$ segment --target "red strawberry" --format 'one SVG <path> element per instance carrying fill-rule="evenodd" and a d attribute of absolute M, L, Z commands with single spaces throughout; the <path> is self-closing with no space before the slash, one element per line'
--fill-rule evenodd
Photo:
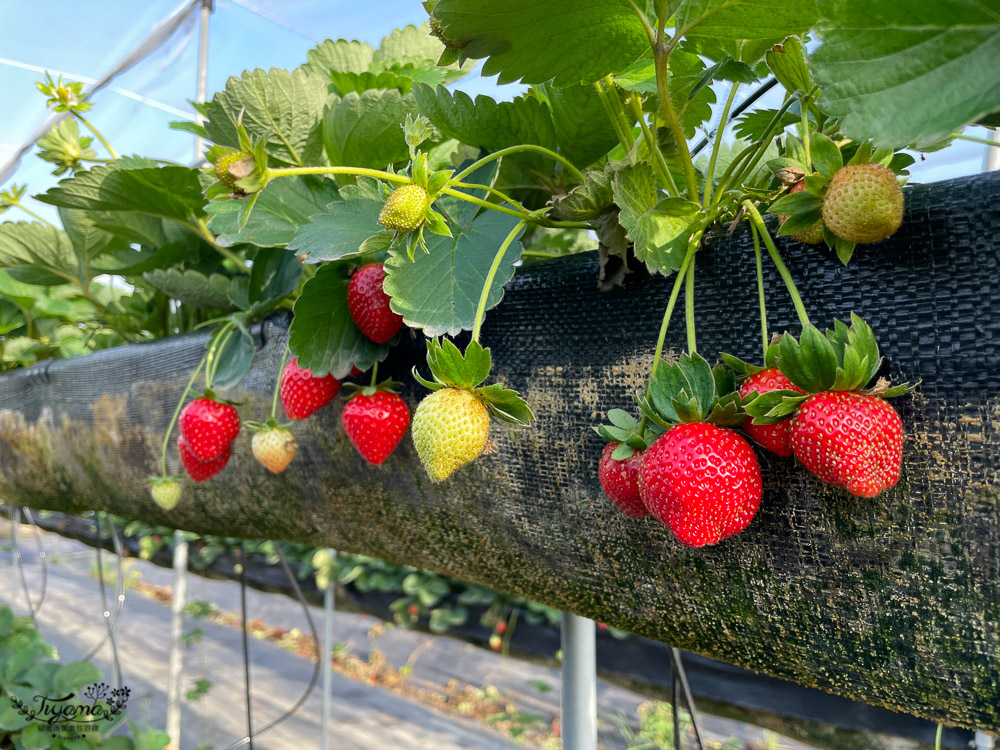
<path fill-rule="evenodd" d="M 390 310 L 390 298 L 383 290 L 385 275 L 382 263 L 371 263 L 358 270 L 350 280 L 348 288 L 348 305 L 351 316 L 361 332 L 371 340 L 377 343 L 386 343 L 399 331 L 403 324 L 403 317 Z"/>
<path fill-rule="evenodd" d="M 179 420 L 179 429 L 193 455 L 201 461 L 211 461 L 228 452 L 229 447 L 240 431 L 240 421 L 238 413 L 234 406 L 218 402 L 211 398 L 201 397 L 187 404 L 181 412 Z"/>
<path fill-rule="evenodd" d="M 225 468 L 231 455 L 231 448 L 228 444 L 222 453 L 216 458 L 210 461 L 202 461 L 193 452 L 188 442 L 183 435 L 179 435 L 177 445 L 182 466 L 193 481 L 198 482 L 203 482 L 215 476 Z"/>
<path fill-rule="evenodd" d="M 811 396 L 804 401 L 791 421 L 791 441 L 795 455 L 807 469 L 824 481 L 842 488 L 857 496 L 873 497 L 896 484 L 900 475 L 902 452 L 902 422 L 895 410 L 882 398 L 854 392 L 823 392 Z"/>
<path fill-rule="evenodd" d="M 362 374 L 363 371 L 356 366 L 352 365 L 351 372 L 350 370 L 349 377 L 354 377 Z"/>
<path fill-rule="evenodd" d="M 643 451 L 637 451 L 628 458 L 620 461 L 611 458 L 611 454 L 620 443 L 609 442 L 605 447 L 598 465 L 598 476 L 603 491 L 628 518 L 639 519 L 649 515 L 649 511 L 640 497 L 638 481 Z"/>
<path fill-rule="evenodd" d="M 340 389 L 340 381 L 330 375 L 319 377 L 313 376 L 310 369 L 298 367 L 297 358 L 293 358 L 286 365 L 281 375 L 280 396 L 284 410 L 289 419 L 300 420 L 308 417 L 327 404 L 337 395 Z"/>
<path fill-rule="evenodd" d="M 742 426 L 743 431 L 755 442 L 771 452 L 781 456 L 787 457 L 792 455 L 790 431 L 791 427 L 789 420 L 769 425 L 754 425 L 751 419 L 747 419 Z M 755 390 L 760 395 L 777 390 L 792 390 L 802 394 L 806 392 L 796 386 L 777 368 L 767 368 L 747 378 L 739 389 L 740 396 L 745 397 Z"/>
<path fill-rule="evenodd" d="M 693 546 L 713 544 L 746 528 L 758 509 L 762 494 L 762 482 L 757 458 L 749 443 L 736 432 L 705 423 L 687 423 L 674 426 L 645 451 L 640 470 L 639 483 L 641 496 L 650 512 L 668 526 L 682 545 Z"/>
<path fill-rule="evenodd" d="M 377 391 L 371 395 L 365 395 L 361 392 L 352 397 L 345 405 L 342 416 L 342 423 L 351 442 L 366 461 L 373 465 L 380 465 L 386 460 L 404 436 L 410 420 L 410 415 L 405 401 L 398 395 L 384 391 Z"/>

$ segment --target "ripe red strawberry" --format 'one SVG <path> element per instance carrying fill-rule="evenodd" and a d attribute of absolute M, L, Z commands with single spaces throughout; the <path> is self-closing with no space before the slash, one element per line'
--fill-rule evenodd
<path fill-rule="evenodd" d="M 405 401 L 398 395 L 384 391 L 377 391 L 369 396 L 360 391 L 348 401 L 343 410 L 342 423 L 351 442 L 366 461 L 373 465 L 380 465 L 386 460 L 404 436 L 410 421 L 410 415 Z"/>
<path fill-rule="evenodd" d="M 640 497 L 638 480 L 643 451 L 637 451 L 628 458 L 620 461 L 611 458 L 611 454 L 620 443 L 609 442 L 605 447 L 598 465 L 598 476 L 603 491 L 628 518 L 640 519 L 649 515 L 649 511 Z"/>
<path fill-rule="evenodd" d="M 390 298 L 383 290 L 385 275 L 382 263 L 371 263 L 358 270 L 351 278 L 348 288 L 348 305 L 351 316 L 360 331 L 371 340 L 377 343 L 386 343 L 399 331 L 403 324 L 403 318 L 390 309 Z"/>
<path fill-rule="evenodd" d="M 762 482 L 757 458 L 748 442 L 736 432 L 705 423 L 686 423 L 674 426 L 645 451 L 640 470 L 639 483 L 641 496 L 650 512 L 669 527 L 679 542 L 690 547 L 714 544 L 746 528 L 758 509 L 762 494 Z"/>
<path fill-rule="evenodd" d="M 238 413 L 234 406 L 218 402 L 211 398 L 201 397 L 187 404 L 181 412 L 179 420 L 179 429 L 193 455 L 201 461 L 211 461 L 228 452 L 229 446 L 239 433 L 240 421 Z"/>
<path fill-rule="evenodd" d="M 195 455 L 188 442 L 183 435 L 179 435 L 177 445 L 181 463 L 186 472 L 194 482 L 203 482 L 215 476 L 225 468 L 231 455 L 231 448 L 228 444 L 222 453 L 214 459 L 209 461 L 202 461 Z"/>
<path fill-rule="evenodd" d="M 286 365 L 281 375 L 280 396 L 284 410 L 289 419 L 296 420 L 305 419 L 330 402 L 340 391 L 340 381 L 330 375 L 319 377 L 313 376 L 310 369 L 298 367 L 297 358 L 293 358 Z"/>
<path fill-rule="evenodd" d="M 902 423 L 898 414 L 884 399 L 855 392 L 825 392 L 812 395 L 804 401 L 791 421 L 791 439 L 794 453 L 804 466 L 825 482 L 844 488 L 853 495 L 872 498 L 896 484 L 900 475 L 902 452 Z"/>
<path fill-rule="evenodd" d="M 792 456 L 790 431 L 791 427 L 789 420 L 769 425 L 755 425 L 749 417 L 742 425 L 743 431 L 755 442 L 771 452 L 784 457 Z M 747 378 L 739 389 L 740 396 L 745 397 L 755 391 L 760 395 L 777 390 L 792 390 L 802 394 L 806 392 L 796 386 L 777 368 L 767 368 Z"/>

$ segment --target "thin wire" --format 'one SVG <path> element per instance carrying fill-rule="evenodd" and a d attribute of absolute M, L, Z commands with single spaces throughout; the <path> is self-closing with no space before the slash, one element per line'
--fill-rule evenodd
<path fill-rule="evenodd" d="M 671 653 L 674 664 L 674 693 L 676 702 L 677 696 L 677 682 L 682 688 L 700 750 L 707 750 L 707 746 L 703 739 L 700 727 L 700 723 L 682 659 L 680 651 L 675 647 L 671 647 Z M 676 718 L 678 711 L 678 705 L 675 701 L 674 712 Z"/>
<path fill-rule="evenodd" d="M 10 534 L 13 546 L 13 555 L 18 571 L 20 581 L 30 615 L 34 623 L 36 610 L 33 605 L 29 587 L 27 581 L 22 558 L 18 532 L 18 528 L 20 521 L 20 508 L 12 504 L 8 504 L 8 513 L 11 523 L 11 530 Z"/>
<path fill-rule="evenodd" d="M 777 79 L 772 77 L 767 80 L 751 93 L 732 110 L 729 117 L 726 122 L 720 122 L 719 126 L 704 138 L 692 149 L 691 154 L 693 158 L 704 149 L 714 138 L 719 129 L 724 128 L 760 99 L 765 94 L 777 85 Z"/>
<path fill-rule="evenodd" d="M 242 0 L 227 0 L 232 4 L 249 12 L 269 22 L 286 29 L 311 42 L 318 44 L 322 41 L 315 37 L 308 35 L 296 28 L 282 21 L 276 17 L 272 16 Z"/>
<path fill-rule="evenodd" d="M 244 741 L 239 744 L 247 744 L 250 750 L 253 750 L 253 740 L 254 734 L 252 716 L 252 696 L 247 623 L 247 613 L 246 594 L 247 590 L 246 575 L 247 562 L 244 542 L 241 538 L 239 547 L 240 557 L 240 595 L 242 638 L 242 650 L 244 674 L 247 733 Z"/>
<path fill-rule="evenodd" d="M 44 603 L 47 590 L 47 555 L 41 530 L 29 508 L 22 508 L 21 510 L 25 517 L 32 527 L 38 550 L 38 557 L 39 561 L 41 582 L 39 599 L 32 612 L 33 619 L 40 610 Z"/>
<path fill-rule="evenodd" d="M 225 750 L 234 750 L 250 743 L 251 737 L 258 737 L 273 728 L 288 720 L 304 704 L 315 688 L 322 668 L 321 660 L 317 659 L 311 678 L 305 690 L 298 700 L 283 714 L 249 736 L 244 737 L 228 746 Z M 296 579 L 280 549 L 275 547 L 276 554 L 290 584 L 306 618 L 314 643 L 319 643 L 318 632 L 307 602 Z M 325 665 L 328 670 L 329 665 Z"/>
<path fill-rule="evenodd" d="M 117 578 L 116 589 L 118 600 L 115 616 L 113 620 L 108 606 L 106 589 L 104 577 L 103 554 L 103 532 L 101 524 L 102 515 L 99 511 L 96 515 L 95 525 L 97 530 L 96 559 L 98 570 L 98 580 L 99 590 L 102 606 L 102 614 L 106 628 L 106 635 L 82 661 L 90 661 L 106 643 L 110 643 L 115 680 L 115 688 L 123 685 L 121 667 L 115 635 L 119 622 L 124 603 L 124 572 L 121 553 L 121 543 L 113 524 L 109 519 L 113 542 L 116 551 L 117 565 Z"/>

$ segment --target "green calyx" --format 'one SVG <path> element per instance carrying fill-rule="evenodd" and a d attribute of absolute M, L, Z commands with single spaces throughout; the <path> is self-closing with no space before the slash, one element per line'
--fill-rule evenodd
<path fill-rule="evenodd" d="M 243 422 L 243 426 L 248 429 L 255 432 L 272 430 L 275 429 L 287 429 L 292 427 L 293 423 L 280 424 L 274 417 L 270 417 L 266 422 L 249 421 Z"/>
<path fill-rule="evenodd" d="M 676 363 L 658 367 L 655 374 L 651 377 L 647 393 L 639 397 L 639 406 L 643 416 L 656 425 L 665 430 L 678 423 L 706 422 L 721 426 L 737 426 L 746 418 L 745 404 L 736 389 L 734 372 L 722 365 L 712 368 L 704 358 L 695 352 L 682 355 Z"/>
<path fill-rule="evenodd" d="M 611 409 L 606 416 L 611 425 L 600 425 L 592 428 L 602 437 L 609 442 L 619 443 L 610 456 L 615 460 L 624 460 L 630 457 L 637 451 L 646 449 L 658 437 L 663 434 L 664 429 L 655 424 L 644 424 L 626 411 L 619 409 Z"/>
<path fill-rule="evenodd" d="M 378 392 L 396 393 L 401 384 L 397 380 L 388 379 L 378 384 L 362 384 L 347 382 L 342 383 L 342 390 L 352 397 L 359 394 L 369 397 Z"/>
<path fill-rule="evenodd" d="M 210 199 L 233 197 L 242 199 L 250 197 L 250 209 L 255 201 L 255 197 L 268 182 L 266 143 L 263 139 L 252 140 L 242 123 L 237 123 L 239 149 L 231 149 L 213 146 L 206 152 L 206 157 L 211 163 L 210 174 L 220 181 L 206 190 L 206 197 Z"/>
<path fill-rule="evenodd" d="M 799 339 L 785 333 L 771 348 L 776 350 L 776 365 L 792 383 L 808 393 L 804 395 L 791 390 L 779 390 L 760 395 L 746 405 L 746 412 L 753 417 L 756 424 L 771 424 L 782 420 L 793 414 L 798 407 L 810 394 L 831 391 L 863 391 L 886 399 L 902 395 L 916 386 L 906 383 L 891 387 L 885 382 L 872 383 L 882 364 L 878 346 L 870 326 L 858 316 L 852 313 L 850 326 L 841 321 L 835 321 L 834 328 L 823 333 L 811 325 L 804 328 Z"/>
<path fill-rule="evenodd" d="M 464 354 L 450 341 L 446 339 L 442 342 L 436 338 L 427 342 L 427 361 L 433 380 L 424 379 L 414 366 L 413 375 L 416 380 L 432 391 L 449 388 L 469 391 L 479 399 L 495 419 L 505 423 L 526 426 L 535 418 L 529 407 L 516 391 L 504 388 L 500 384 L 478 387 L 489 376 L 491 368 L 491 351 L 474 341 L 468 345 Z"/>
<path fill-rule="evenodd" d="M 775 333 L 766 349 L 764 366 L 754 365 L 727 353 L 721 353 L 720 356 L 724 365 L 733 371 L 736 381 L 741 382 L 747 378 L 764 370 L 777 367 L 778 343 L 781 337 Z"/>

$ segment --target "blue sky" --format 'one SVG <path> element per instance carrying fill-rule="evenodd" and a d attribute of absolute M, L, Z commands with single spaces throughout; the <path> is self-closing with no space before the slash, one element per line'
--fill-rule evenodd
<path fill-rule="evenodd" d="M 47 117 L 43 99 L 33 84 L 44 76 L 39 69 L 65 73 L 74 80 L 94 80 L 111 68 L 151 31 L 152 27 L 186 4 L 187 0 L 45 0 L 33 3 L 3 3 L 0 7 L 0 85 L 6 105 L 0 110 L 0 163 L 10 155 Z M 426 15 L 419 0 L 376 0 L 367 3 L 354 0 L 218 0 L 212 17 L 208 78 L 208 95 L 224 86 L 227 78 L 249 68 L 294 68 L 303 62 L 309 49 L 327 38 L 360 39 L 375 44 L 395 27 L 425 21 Z M 194 158 L 194 137 L 168 128 L 168 122 L 194 116 L 187 101 L 195 95 L 198 32 L 194 14 L 158 51 L 115 80 L 113 89 L 95 95 L 92 119 L 118 151 L 188 162 Z M 914 169 L 914 180 L 931 181 L 980 171 L 985 146 L 961 142 L 946 151 L 935 153 Z M 56 182 L 47 164 L 28 154 L 9 183 L 28 184 L 30 193 L 42 192 Z M 486 93 L 507 99 L 520 91 L 520 87 L 496 87 L 493 82 L 473 75 L 458 85 L 471 94 Z M 39 212 L 51 218 L 48 207 L 34 203 Z M 968 132 L 983 137 L 981 129 Z"/>

